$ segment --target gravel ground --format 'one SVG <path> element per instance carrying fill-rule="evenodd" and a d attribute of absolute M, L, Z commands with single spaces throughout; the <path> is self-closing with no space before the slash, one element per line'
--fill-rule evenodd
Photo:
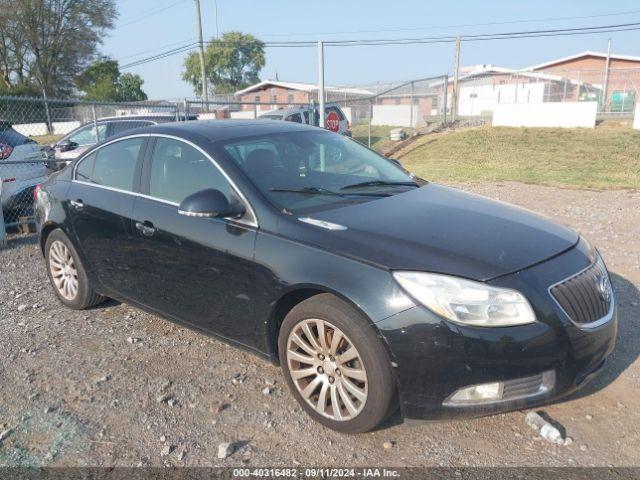
<path fill-rule="evenodd" d="M 590 192 L 520 184 L 460 184 L 460 188 L 524 206 L 576 228 L 599 246 L 612 273 L 620 305 L 619 347 L 597 380 L 570 400 L 543 408 L 548 416 L 563 426 L 574 443 L 560 447 L 543 440 L 525 424 L 523 411 L 468 421 L 402 424 L 396 417 L 377 432 L 351 437 L 330 431 L 309 420 L 288 392 L 280 370 L 244 352 L 125 305 L 110 302 L 85 313 L 62 308 L 49 287 L 35 237 L 14 237 L 0 254 L 0 439 L 0 465 L 108 466 L 177 465 L 204 466 L 332 466 L 634 466 L 640 465 L 640 294 L 640 192 Z M 218 445 L 223 442 L 232 442 L 234 451 L 227 459 L 218 459 Z"/>

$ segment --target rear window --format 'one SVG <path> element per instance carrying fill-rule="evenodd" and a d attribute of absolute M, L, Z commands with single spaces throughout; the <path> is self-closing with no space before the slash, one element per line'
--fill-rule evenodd
<path fill-rule="evenodd" d="M 300 113 L 297 113 L 290 115 L 284 120 L 297 123 L 302 123 L 302 117 Z"/>
<path fill-rule="evenodd" d="M 144 138 L 139 137 L 130 139 L 121 140 L 105 146 L 83 158 L 76 167 L 75 179 L 126 191 L 132 191 L 135 178 L 137 160 Z"/>
<path fill-rule="evenodd" d="M 11 127 L 0 123 L 0 143 L 8 144 L 12 147 L 33 143 L 35 143 L 34 141 L 18 132 Z"/>

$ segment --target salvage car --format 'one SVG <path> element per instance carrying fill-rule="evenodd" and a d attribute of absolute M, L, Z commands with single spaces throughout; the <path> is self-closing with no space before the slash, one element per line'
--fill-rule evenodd
<path fill-rule="evenodd" d="M 62 167 L 75 159 L 95 144 L 125 131 L 138 128 L 176 121 L 176 114 L 151 114 L 149 115 L 136 115 L 107 117 L 101 118 L 95 122 L 88 122 L 78 127 L 48 147 L 47 153 L 51 160 L 49 164 L 52 171 Z M 189 116 L 187 120 L 195 120 L 196 116 Z M 183 114 L 181 121 L 186 120 Z"/>
<path fill-rule="evenodd" d="M 318 126 L 319 122 L 319 113 L 316 105 L 307 107 L 305 106 L 297 106 L 269 111 L 259 116 L 258 119 L 269 120 L 279 120 Z M 341 108 L 336 105 L 327 105 L 325 108 L 325 129 L 347 136 L 352 136 L 350 123 Z"/>
<path fill-rule="evenodd" d="M 369 432 L 398 410 L 404 418 L 430 420 L 477 416 L 536 406 L 570 394 L 594 377 L 614 348 L 617 327 L 616 298 L 600 252 L 578 233 L 528 211 L 417 178 L 398 164 L 343 136 L 303 124 L 254 120 L 197 122 L 160 125 L 128 132 L 90 149 L 71 166 L 52 176 L 37 192 L 37 227 L 51 285 L 60 302 L 74 309 L 87 309 L 110 297 L 240 346 L 281 366 L 293 396 L 310 416 L 327 427 L 346 433 Z"/>
<path fill-rule="evenodd" d="M 10 122 L 0 120 L 0 199 L 5 221 L 11 223 L 17 221 L 19 216 L 31 216 L 33 205 L 33 191 L 36 186 L 46 180 L 48 173 L 40 148 L 36 142 L 14 129 Z"/>

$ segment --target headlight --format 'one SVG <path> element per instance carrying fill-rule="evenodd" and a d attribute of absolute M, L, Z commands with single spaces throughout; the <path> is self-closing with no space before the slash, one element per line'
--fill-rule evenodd
<path fill-rule="evenodd" d="M 493 327 L 499 327 L 528 324 L 535 321 L 535 315 L 527 299 L 520 293 L 514 290 L 493 287 L 486 284 L 446 275 L 418 272 L 398 271 L 393 273 L 395 279 L 411 297 L 436 313 L 454 322 L 470 326 Z"/>

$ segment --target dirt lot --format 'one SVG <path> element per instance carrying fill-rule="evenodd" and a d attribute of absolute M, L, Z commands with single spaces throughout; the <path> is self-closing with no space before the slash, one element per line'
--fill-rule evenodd
<path fill-rule="evenodd" d="M 320 466 L 466 466 L 474 465 L 546 466 L 639 466 L 640 452 L 640 263 L 640 192 L 623 191 L 591 192 L 509 183 L 462 184 L 461 188 L 531 208 L 576 228 L 599 246 L 612 273 L 621 309 L 618 348 L 598 380 L 569 401 L 543 408 L 546 413 L 565 428 L 574 441 L 570 446 L 557 446 L 543 441 L 525 424 L 523 411 L 469 421 L 406 425 L 394 420 L 377 432 L 351 438 L 325 429 L 307 418 L 288 392 L 279 369 L 224 344 L 129 307 L 111 302 L 88 312 L 74 312 L 61 307 L 50 289 L 34 237 L 14 238 L 0 254 L 0 432 L 9 431 L 0 445 L 0 465 L 106 465 L 279 466 L 309 465 Z M 220 442 L 235 442 L 236 452 L 224 460 L 218 460 L 217 452 Z"/>

